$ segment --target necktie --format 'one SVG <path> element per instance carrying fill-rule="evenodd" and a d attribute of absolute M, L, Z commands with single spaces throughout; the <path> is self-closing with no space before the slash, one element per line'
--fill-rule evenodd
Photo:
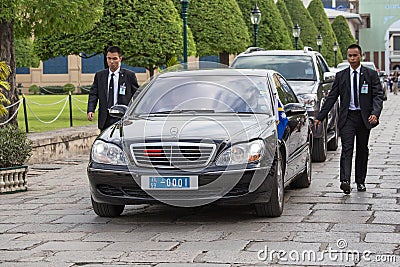
<path fill-rule="evenodd" d="M 354 100 L 354 104 L 357 109 L 359 106 L 358 92 L 357 75 L 357 71 L 353 71 L 353 88 Z"/>
<path fill-rule="evenodd" d="M 108 100 L 108 108 L 112 107 L 114 104 L 114 75 L 116 74 L 112 73 L 111 76 L 111 77 L 109 85 Z"/>

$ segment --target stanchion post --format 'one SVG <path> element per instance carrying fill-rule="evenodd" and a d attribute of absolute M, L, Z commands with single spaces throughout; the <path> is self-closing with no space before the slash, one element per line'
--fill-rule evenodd
<path fill-rule="evenodd" d="M 23 98 L 23 103 L 24 115 L 24 119 L 25 123 L 26 133 L 29 133 L 28 121 L 27 112 L 26 101 L 24 93 L 22 96 Z"/>
<path fill-rule="evenodd" d="M 73 123 L 72 110 L 72 96 L 70 90 L 69 93 L 69 104 L 70 120 L 70 127 L 73 127 Z"/>

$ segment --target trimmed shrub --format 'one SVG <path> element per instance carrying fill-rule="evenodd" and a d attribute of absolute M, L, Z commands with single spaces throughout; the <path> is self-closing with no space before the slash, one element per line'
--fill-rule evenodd
<path fill-rule="evenodd" d="M 65 92 L 63 86 L 43 86 L 45 87 L 40 87 L 40 94 L 65 94 Z"/>
<path fill-rule="evenodd" d="M 81 86 L 78 86 L 80 94 L 89 94 L 91 86 L 92 85 L 85 85 Z"/>
<path fill-rule="evenodd" d="M 40 87 L 38 85 L 32 84 L 29 88 L 28 92 L 29 90 L 29 92 L 34 94 L 35 95 L 39 93 L 40 93 Z"/>
<path fill-rule="evenodd" d="M 73 93 L 75 89 L 75 86 L 73 84 L 69 83 L 68 83 L 63 86 L 64 92 L 69 93 L 69 92 Z"/>
<path fill-rule="evenodd" d="M 25 132 L 11 124 L 10 124 L 0 127 L 0 168 L 5 168 L 10 167 L 21 166 L 28 160 L 32 153 L 32 141 L 28 140 Z"/>

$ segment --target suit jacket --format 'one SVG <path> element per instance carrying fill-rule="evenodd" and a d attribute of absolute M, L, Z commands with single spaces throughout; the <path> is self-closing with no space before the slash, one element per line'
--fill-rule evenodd
<path fill-rule="evenodd" d="M 361 65 L 359 83 L 359 89 L 358 93 L 361 112 L 363 122 L 367 129 L 371 129 L 379 124 L 372 125 L 368 122 L 368 118 L 370 115 L 380 116 L 383 105 L 383 90 L 378 76 L 376 71 Z M 350 67 L 337 73 L 332 88 L 316 119 L 322 121 L 327 115 L 339 96 L 340 96 L 339 121 L 338 126 L 340 130 L 344 125 L 346 121 L 350 103 L 351 94 Z M 361 89 L 364 82 L 368 85 L 368 94 L 361 93 Z"/>
<path fill-rule="evenodd" d="M 106 120 L 108 115 L 108 105 L 107 101 L 108 87 L 108 80 L 109 70 L 108 68 L 97 72 L 94 77 L 94 81 L 92 85 L 89 93 L 88 104 L 87 112 L 95 112 L 96 107 L 99 102 L 98 127 L 99 129 L 103 130 L 105 125 Z M 136 76 L 134 72 L 124 68 L 120 68 L 118 86 L 118 97 L 117 104 L 128 105 L 139 86 L 138 85 Z M 125 83 L 126 88 L 125 95 L 120 95 L 120 86 Z"/>

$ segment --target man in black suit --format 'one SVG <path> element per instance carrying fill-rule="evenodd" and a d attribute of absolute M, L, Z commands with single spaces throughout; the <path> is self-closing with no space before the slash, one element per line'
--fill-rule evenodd
<path fill-rule="evenodd" d="M 138 85 L 136 76 L 134 72 L 127 69 L 121 68 L 122 54 L 122 50 L 116 46 L 110 46 L 107 50 L 107 56 L 106 54 L 107 63 L 109 68 L 99 71 L 95 75 L 94 80 L 89 93 L 87 113 L 89 122 L 93 120 L 95 109 L 99 101 L 98 129 L 103 130 L 118 121 L 118 118 L 111 117 L 108 112 L 108 109 L 115 104 L 119 104 L 128 105 L 139 86 Z"/>
<path fill-rule="evenodd" d="M 340 163 L 340 187 L 345 194 L 349 194 L 351 190 L 350 181 L 354 143 L 354 136 L 356 140 L 355 177 L 358 191 L 366 191 L 365 181 L 367 170 L 368 155 L 369 151 L 368 146 L 370 129 L 378 125 L 383 103 L 383 91 L 376 71 L 368 68 L 361 65 L 362 53 L 361 46 L 354 44 L 347 47 L 347 59 L 351 66 L 337 73 L 331 90 L 314 123 L 315 126 L 321 123 L 340 95 L 339 125 L 339 133 L 341 138 L 342 148 Z"/>

